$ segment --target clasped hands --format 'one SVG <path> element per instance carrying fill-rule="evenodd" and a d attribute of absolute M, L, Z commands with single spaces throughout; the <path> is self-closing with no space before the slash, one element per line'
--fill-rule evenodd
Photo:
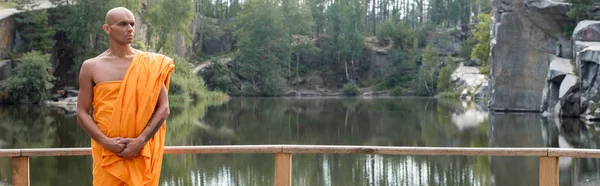
<path fill-rule="evenodd" d="M 145 141 L 141 138 L 125 138 L 117 137 L 115 138 L 108 138 L 102 145 L 102 146 L 111 151 L 115 153 L 119 156 L 125 158 L 130 158 L 135 156 L 138 154 L 145 144 Z"/>

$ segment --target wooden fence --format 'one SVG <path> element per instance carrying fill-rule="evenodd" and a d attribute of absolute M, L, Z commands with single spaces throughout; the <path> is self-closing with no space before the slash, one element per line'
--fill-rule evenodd
<path fill-rule="evenodd" d="M 267 153 L 274 154 L 275 168 L 275 186 L 291 186 L 292 176 L 292 154 L 308 153 L 317 154 L 376 154 L 399 155 L 422 155 L 445 156 L 536 156 L 540 157 L 539 171 L 539 186 L 559 186 L 559 172 L 558 157 L 600 158 L 600 149 L 576 149 L 554 148 L 480 148 L 446 147 L 408 147 L 386 146 L 340 146 L 318 145 L 227 145 L 225 146 L 171 146 L 165 147 L 165 154 L 224 154 L 239 153 L 243 154 L 252 153 Z M 37 148 L 35 149 L 0 149 L 0 157 L 12 157 L 13 183 L 14 186 L 30 186 L 29 157 L 36 156 L 86 156 L 91 155 L 91 148 Z"/>

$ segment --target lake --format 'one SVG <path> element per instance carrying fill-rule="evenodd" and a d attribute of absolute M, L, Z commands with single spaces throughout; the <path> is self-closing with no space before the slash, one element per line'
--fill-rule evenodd
<path fill-rule="evenodd" d="M 274 144 L 361 145 L 443 147 L 529 147 L 598 148 L 600 137 L 595 124 L 585 124 L 578 120 L 564 120 L 544 117 L 535 113 L 490 113 L 481 105 L 454 100 L 406 97 L 405 98 L 233 98 L 224 103 L 204 103 L 172 104 L 171 115 L 167 122 L 167 145 L 239 145 Z M 347 154 L 295 154 L 293 158 L 292 184 L 298 186 L 339 186 L 355 185 L 363 186 L 442 185 L 456 186 L 471 185 L 525 186 L 538 185 L 539 161 L 537 157 L 506 157 L 414 156 Z M 208 155 L 165 155 L 161 178 L 161 185 L 170 186 L 196 185 L 205 186 L 223 186 L 274 185 L 274 156 L 270 154 L 212 154 Z M 0 148 L 7 149 L 14 148 L 89 147 L 90 139 L 77 123 L 75 114 L 59 108 L 36 106 L 0 106 Z M 31 157 L 31 185 L 91 185 L 91 156 L 71 157 Z M 560 158 L 560 185 L 600 185 L 600 160 L 586 158 Z M 11 158 L 0 158 L 0 186 L 9 185 L 12 181 Z"/>

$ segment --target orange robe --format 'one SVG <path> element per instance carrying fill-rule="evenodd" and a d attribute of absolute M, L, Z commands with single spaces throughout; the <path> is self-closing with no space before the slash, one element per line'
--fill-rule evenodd
<path fill-rule="evenodd" d="M 135 138 L 140 135 L 146 126 L 155 108 L 161 88 L 164 84 L 168 91 L 171 74 L 174 70 L 174 64 L 172 59 L 162 55 L 139 51 L 135 54 L 123 80 L 105 82 L 95 85 L 93 90 L 94 94 L 93 103 L 94 109 L 93 113 L 95 121 L 102 132 L 109 137 Z M 161 127 L 152 139 L 147 142 L 135 158 L 121 158 L 111 151 L 104 148 L 97 142 L 92 139 L 93 177 L 93 186 L 119 186 L 123 185 L 136 186 L 158 185 L 161 169 L 166 129 L 166 122 Z"/>

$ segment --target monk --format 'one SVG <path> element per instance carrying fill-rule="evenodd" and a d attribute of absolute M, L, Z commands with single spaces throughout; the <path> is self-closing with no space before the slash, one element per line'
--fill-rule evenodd
<path fill-rule="evenodd" d="M 107 14 L 103 29 L 108 36 L 111 48 L 96 57 L 86 60 L 81 66 L 79 78 L 80 89 L 77 102 L 77 121 L 91 138 L 91 142 L 93 165 L 93 186 L 137 186 L 158 185 L 161 169 L 166 127 L 165 120 L 169 115 L 168 92 L 170 78 L 175 66 L 172 59 L 163 55 L 139 51 L 130 46 L 133 41 L 135 31 L 134 27 L 135 21 L 133 13 L 125 8 L 119 7 L 110 10 Z M 93 105 L 93 118 L 89 113 Z"/>

